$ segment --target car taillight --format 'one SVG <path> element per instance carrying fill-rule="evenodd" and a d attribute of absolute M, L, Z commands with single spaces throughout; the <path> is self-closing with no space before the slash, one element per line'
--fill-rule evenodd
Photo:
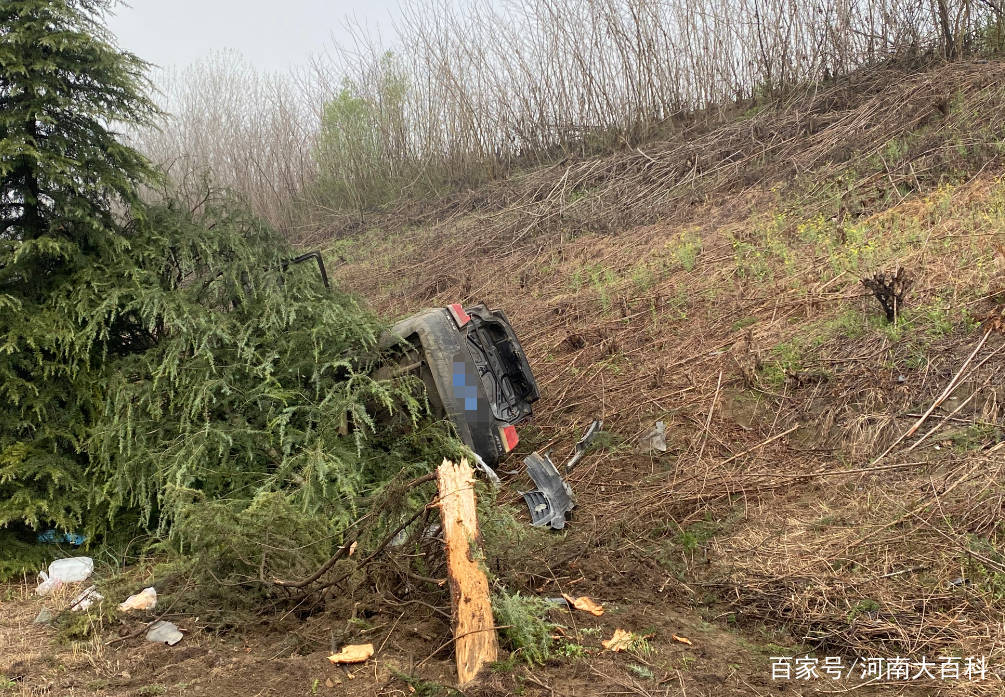
<path fill-rule="evenodd" d="M 470 321 L 470 317 L 464 310 L 461 304 L 457 303 L 447 305 L 447 308 L 458 325 L 459 327 L 463 327 Z"/>
<path fill-rule="evenodd" d="M 500 428 L 500 432 L 505 452 L 509 452 L 519 443 L 519 438 L 515 427 L 512 425 Z"/>

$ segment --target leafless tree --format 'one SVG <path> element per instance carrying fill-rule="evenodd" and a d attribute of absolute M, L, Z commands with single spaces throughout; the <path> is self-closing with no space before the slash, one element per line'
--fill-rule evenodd
<path fill-rule="evenodd" d="M 246 197 L 256 210 L 286 229 L 293 229 L 319 211 L 356 212 L 402 197 L 423 196 L 497 177 L 517 166 L 615 147 L 633 147 L 659 132 L 671 132 L 681 118 L 716 118 L 725 109 L 748 108 L 872 64 L 891 59 L 954 58 L 969 53 L 1004 48 L 1002 0 L 510 0 L 503 5 L 489 0 L 405 0 L 389 53 L 377 39 L 356 28 L 349 45 L 335 46 L 302 70 L 286 75 L 257 74 L 237 55 L 221 53 L 180 72 L 161 75 L 164 105 L 171 115 L 160 131 L 136 135 L 149 154 L 177 174 L 203 171 Z M 342 112 L 330 106 L 338 99 L 344 100 Z"/>

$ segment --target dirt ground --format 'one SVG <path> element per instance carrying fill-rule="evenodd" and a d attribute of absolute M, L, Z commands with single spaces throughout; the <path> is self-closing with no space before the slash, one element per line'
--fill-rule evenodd
<path fill-rule="evenodd" d="M 292 695 L 374 695 L 445 694 L 455 680 L 447 621 L 428 617 L 416 619 L 415 613 L 375 614 L 355 626 L 350 637 L 353 642 L 372 642 L 377 648 L 376 658 L 358 667 L 335 666 L 328 662 L 329 650 L 310 650 L 292 655 L 284 633 L 273 626 L 219 637 L 199 629 L 199 618 L 174 618 L 186 637 L 174 646 L 150 643 L 134 633 L 146 625 L 139 619 L 116 628 L 106 626 L 100 636 L 85 643 L 69 644 L 58 641 L 51 627 L 31 623 L 43 606 L 57 611 L 71 602 L 70 593 L 41 600 L 29 586 L 6 586 L 0 609 L 0 666 L 6 681 L 0 694 L 113 697 L 199 694 L 217 697 L 262 697 Z M 771 655 L 796 656 L 799 650 L 784 633 L 768 631 L 726 631 L 676 603 L 665 601 L 654 581 L 627 566 L 610 570 L 624 581 L 600 590 L 595 596 L 606 607 L 603 617 L 557 610 L 552 617 L 567 626 L 567 634 L 578 637 L 588 653 L 578 658 L 559 658 L 532 668 L 520 665 L 491 672 L 479 686 L 464 691 L 465 695 L 560 695 L 571 697 L 610 695 L 782 695 L 827 694 L 854 688 L 856 694 L 930 694 L 936 683 L 892 687 L 862 686 L 864 680 L 772 680 Z M 620 627 L 646 636 L 647 650 L 615 654 L 603 651 L 600 642 Z M 314 618 L 292 630 L 312 639 L 340 633 L 346 622 L 333 618 Z M 568 588 L 590 592 L 592 574 L 579 577 L 588 581 Z"/>

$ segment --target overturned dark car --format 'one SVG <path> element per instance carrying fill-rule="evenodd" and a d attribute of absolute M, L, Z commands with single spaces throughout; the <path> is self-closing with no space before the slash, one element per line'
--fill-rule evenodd
<path fill-rule="evenodd" d="M 504 313 L 500 310 L 491 310 L 482 304 L 464 307 L 458 303 L 446 307 L 425 310 L 395 324 L 381 339 L 381 350 L 390 355 L 396 374 L 409 373 L 417 375 L 425 384 L 429 401 L 435 415 L 451 420 L 461 440 L 491 467 L 516 446 L 518 439 L 516 426 L 532 415 L 532 403 L 539 399 L 539 390 L 521 346 Z"/>

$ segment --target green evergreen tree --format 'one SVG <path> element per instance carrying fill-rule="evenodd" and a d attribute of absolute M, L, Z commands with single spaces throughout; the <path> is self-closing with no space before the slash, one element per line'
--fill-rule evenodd
<path fill-rule="evenodd" d="M 46 550 L 35 543 L 36 532 L 49 528 L 85 532 L 93 542 L 119 529 L 131 536 L 146 530 L 177 541 L 188 530 L 231 542 L 249 534 L 248 544 L 261 544 L 258 535 L 238 528 L 282 514 L 285 539 L 312 539 L 321 520 L 328 528 L 325 544 L 332 545 L 362 506 L 392 479 L 423 471 L 457 448 L 441 424 L 416 430 L 426 411 L 407 379 L 387 383 L 371 378 L 382 323 L 345 294 L 327 292 L 307 266 L 285 267 L 293 251 L 284 239 L 228 196 L 211 195 L 194 211 L 163 194 L 156 203 L 140 201 L 138 190 L 158 179 L 144 158 L 118 140 L 112 124 L 148 124 L 158 113 L 146 96 L 145 63 L 115 48 L 98 20 L 109 5 L 99 0 L 4 0 L 0 11 L 0 577 L 38 566 Z M 379 414 L 399 414 L 395 429 L 378 427 Z M 184 524 L 186 520 L 211 521 L 222 527 L 211 535 L 209 523 Z"/>
<path fill-rule="evenodd" d="M 147 96 L 146 62 L 115 47 L 99 19 L 110 4 L 107 0 L 5 0 L 0 7 L 0 177 L 0 232 L 15 251 L 14 268 L 5 268 L 6 279 L 23 272 L 22 280 L 38 291 L 55 270 L 116 243 L 109 238 L 114 230 L 113 206 L 135 203 L 137 185 L 150 181 L 154 173 L 145 159 L 133 149 L 122 144 L 110 129 L 111 124 L 149 125 L 158 112 Z"/>
<path fill-rule="evenodd" d="M 96 408 L 91 374 L 109 343 L 124 344 L 140 339 L 144 330 L 125 316 L 106 322 L 116 312 L 102 300 L 103 288 L 117 271 L 116 261 L 130 242 L 118 220 L 136 203 L 138 186 L 155 180 L 153 170 L 139 153 L 117 141 L 112 124 L 148 125 L 158 112 L 144 93 L 146 63 L 114 46 L 99 20 L 110 4 L 102 0 L 5 0 L 0 5 L 0 527 L 16 520 L 33 527 L 44 523 L 68 527 L 78 523 L 85 500 L 83 442 Z"/>

